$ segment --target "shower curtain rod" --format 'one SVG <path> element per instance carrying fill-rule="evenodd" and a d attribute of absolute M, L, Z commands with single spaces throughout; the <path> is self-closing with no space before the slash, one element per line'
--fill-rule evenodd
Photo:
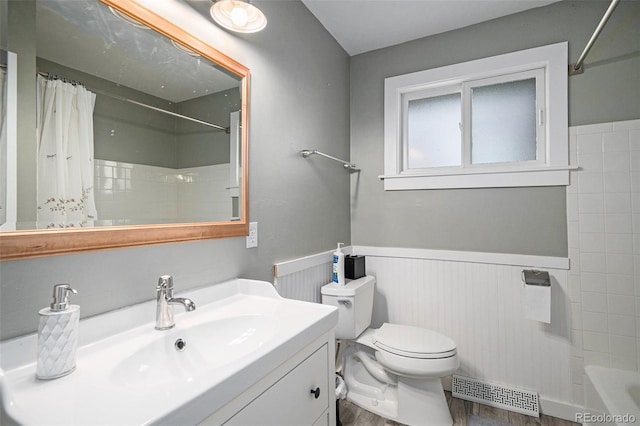
<path fill-rule="evenodd" d="M 93 88 L 87 87 L 82 84 L 72 80 L 68 80 L 53 74 L 46 72 L 39 72 L 37 73 L 46 78 L 62 79 L 62 80 L 70 83 L 83 85 L 87 90 L 118 100 L 130 103 L 149 109 L 166 114 L 181 118 L 223 131 L 229 133 L 229 128 L 221 126 L 177 113 L 149 105 L 101 90 Z"/>
<path fill-rule="evenodd" d="M 619 0 L 612 0 L 611 3 L 605 13 L 588 42 L 582 53 L 578 59 L 575 64 L 569 64 L 569 76 L 580 74 L 584 73 L 583 67 L 583 63 L 585 59 L 599 35 L 602 30 L 619 2 Z"/>

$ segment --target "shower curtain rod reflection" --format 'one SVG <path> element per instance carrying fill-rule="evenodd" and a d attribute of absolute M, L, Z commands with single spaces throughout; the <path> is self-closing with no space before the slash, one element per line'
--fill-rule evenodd
<path fill-rule="evenodd" d="M 38 72 L 38 74 L 46 78 L 59 79 L 74 84 L 79 84 L 85 87 L 86 89 L 98 94 L 113 98 L 114 99 L 126 102 L 159 112 L 194 122 L 219 130 L 229 133 L 229 128 L 218 125 L 166 110 L 146 104 L 104 91 L 97 89 L 88 87 L 81 83 L 71 80 L 66 79 L 57 75 L 45 72 Z"/>

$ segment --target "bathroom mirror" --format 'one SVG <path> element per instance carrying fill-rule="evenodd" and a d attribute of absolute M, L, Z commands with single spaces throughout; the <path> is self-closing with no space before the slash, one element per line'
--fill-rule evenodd
<path fill-rule="evenodd" d="M 40 0 L 10 3 L 8 12 L 1 15 L 3 27 L 8 27 L 8 49 L 16 52 L 18 65 L 17 222 L 14 231 L 0 232 L 0 259 L 6 260 L 121 247 L 248 235 L 248 187 L 249 69 L 147 8 L 143 3 L 129 0 Z M 29 141 L 31 129 L 37 135 Z"/>

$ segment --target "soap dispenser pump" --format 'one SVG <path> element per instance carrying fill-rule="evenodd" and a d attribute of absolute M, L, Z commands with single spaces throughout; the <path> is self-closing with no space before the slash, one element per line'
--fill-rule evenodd
<path fill-rule="evenodd" d="M 45 380 L 58 378 L 67 375 L 76 369 L 76 355 L 80 310 L 79 305 L 70 305 L 68 299 L 69 292 L 77 294 L 77 291 L 68 284 L 56 284 L 53 290 L 53 301 L 50 306 L 39 311 L 36 378 Z"/>

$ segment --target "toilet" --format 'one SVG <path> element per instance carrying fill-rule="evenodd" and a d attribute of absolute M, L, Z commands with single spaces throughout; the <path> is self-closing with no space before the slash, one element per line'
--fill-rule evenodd
<path fill-rule="evenodd" d="M 369 328 L 372 317 L 375 277 L 366 276 L 341 286 L 332 283 L 321 287 L 322 303 L 338 307 L 339 316 L 335 338 L 341 340 L 343 374 L 347 389 L 347 400 L 371 412 L 406 425 L 451 425 L 453 422 L 443 390 L 441 378 L 452 374 L 459 366 L 456 344 L 449 337 L 425 328 L 385 323 L 378 329 Z"/>

